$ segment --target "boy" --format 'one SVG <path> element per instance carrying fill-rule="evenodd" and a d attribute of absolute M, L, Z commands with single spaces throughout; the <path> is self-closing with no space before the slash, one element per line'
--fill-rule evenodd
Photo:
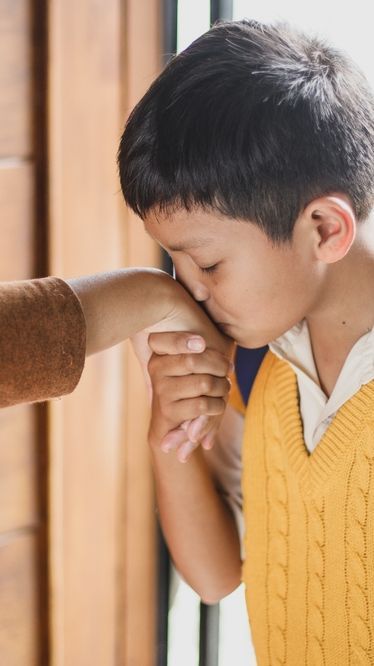
<path fill-rule="evenodd" d="M 372 215 L 374 192 L 374 102 L 363 77 L 345 55 L 284 25 L 268 26 L 244 20 L 215 26 L 170 63 L 135 109 L 122 138 L 119 156 L 122 188 L 127 202 L 143 218 L 146 230 L 171 254 L 179 279 L 223 331 L 247 348 L 271 344 L 252 391 L 245 421 L 242 480 L 245 532 L 245 560 L 242 575 L 258 664 L 317 665 L 374 664 L 374 223 Z M 150 439 L 161 519 L 171 553 L 181 573 L 208 603 L 230 592 L 240 582 L 240 539 L 224 493 L 235 494 L 227 487 L 221 493 L 209 454 L 198 448 L 185 467 L 160 451 L 161 436 L 180 423 L 179 413 L 172 424 L 172 407 L 188 401 L 194 375 L 187 371 L 180 356 L 155 356 L 149 366 L 155 394 Z M 229 459 L 229 447 L 240 441 L 241 416 L 228 408 L 219 436 L 222 458 Z M 170 344 L 168 336 L 162 349 L 159 335 L 151 344 L 162 352 Z M 227 471 L 228 484 L 235 480 L 235 469 Z"/>

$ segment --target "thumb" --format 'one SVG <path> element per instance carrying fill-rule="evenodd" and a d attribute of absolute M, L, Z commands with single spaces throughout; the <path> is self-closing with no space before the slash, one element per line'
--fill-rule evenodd
<path fill-rule="evenodd" d="M 158 332 L 156 333 L 151 333 L 148 338 L 148 342 L 149 346 L 153 352 L 159 355 L 169 354 L 174 355 L 186 353 L 200 353 L 204 351 L 206 347 L 205 339 L 200 336 L 187 332 Z"/>

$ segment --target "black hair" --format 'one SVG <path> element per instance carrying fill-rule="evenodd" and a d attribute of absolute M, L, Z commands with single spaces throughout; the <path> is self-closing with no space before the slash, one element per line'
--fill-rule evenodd
<path fill-rule="evenodd" d="M 219 23 L 192 43 L 188 48 L 172 59 L 131 113 L 122 136 L 118 156 L 121 185 L 126 202 L 143 220 L 151 210 L 166 211 L 182 207 L 189 210 L 196 206 L 217 211 L 227 216 L 257 223 L 273 241 L 290 241 L 297 216 L 313 198 L 333 192 L 345 193 L 350 199 L 358 220 L 367 218 L 374 202 L 374 100 L 362 73 L 345 54 L 327 45 L 320 39 L 306 35 L 283 24 L 270 25 L 245 20 Z"/>

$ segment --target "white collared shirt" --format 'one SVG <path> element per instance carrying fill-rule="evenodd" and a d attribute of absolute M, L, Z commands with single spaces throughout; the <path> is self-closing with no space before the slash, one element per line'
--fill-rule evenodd
<path fill-rule="evenodd" d="M 355 343 L 346 359 L 330 397 L 326 396 L 320 386 L 313 356 L 307 321 L 304 320 L 269 345 L 272 352 L 281 359 L 287 361 L 295 371 L 297 378 L 300 400 L 300 409 L 304 430 L 304 438 L 307 449 L 312 452 L 319 442 L 338 409 L 346 402 L 365 384 L 374 379 L 374 329 L 364 335 Z"/>
<path fill-rule="evenodd" d="M 304 430 L 305 444 L 310 453 L 315 449 L 338 409 L 358 391 L 360 387 L 374 379 L 374 328 L 355 343 L 347 357 L 329 399 L 320 387 L 312 350 L 307 322 L 304 320 L 269 345 L 272 352 L 280 358 L 287 361 L 296 372 L 300 399 L 300 409 Z M 241 460 L 241 453 L 244 424 L 244 417 L 228 405 L 217 441 L 212 450 L 206 453 L 207 459 L 222 492 L 234 514 L 241 537 L 243 533 L 241 478 L 242 465 Z"/>

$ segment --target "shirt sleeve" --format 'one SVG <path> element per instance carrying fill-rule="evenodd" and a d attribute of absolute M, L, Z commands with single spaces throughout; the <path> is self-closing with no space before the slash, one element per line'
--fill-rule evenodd
<path fill-rule="evenodd" d="M 42 279 L 14 282 L 0 283 L 0 407 L 6 407 L 22 402 L 42 401 L 70 393 L 78 383 L 84 366 L 86 343 L 86 327 L 84 315 L 79 299 L 67 283 L 59 278 L 51 277 Z"/>

